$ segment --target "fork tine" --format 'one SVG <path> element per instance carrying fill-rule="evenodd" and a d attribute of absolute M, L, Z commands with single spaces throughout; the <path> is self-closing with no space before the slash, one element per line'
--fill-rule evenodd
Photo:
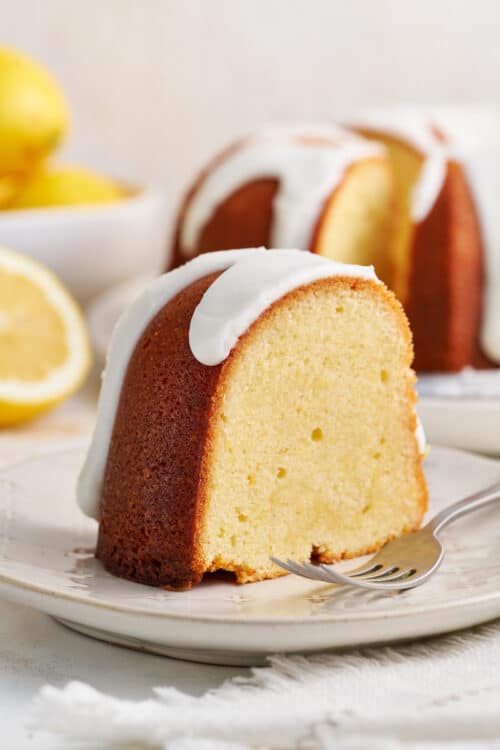
<path fill-rule="evenodd" d="M 325 580 L 319 573 L 315 566 L 309 565 L 305 563 L 301 564 L 289 559 L 286 562 L 271 556 L 271 560 L 276 564 L 294 574 L 314 580 Z"/>
<path fill-rule="evenodd" d="M 360 574 L 352 575 L 349 571 L 345 571 L 344 574 L 357 580 L 382 580 L 397 573 L 401 570 L 399 567 L 393 565 L 391 566 L 381 566 L 376 570 L 370 571 L 365 574 Z"/>
<path fill-rule="evenodd" d="M 305 570 L 309 573 L 309 577 L 313 578 L 317 580 L 325 581 L 325 577 L 322 571 L 323 566 L 319 565 L 314 565 L 311 563 L 303 563 L 301 566 L 303 570 Z"/>
<path fill-rule="evenodd" d="M 270 557 L 273 562 L 289 572 L 312 580 L 318 580 L 324 582 L 344 585 L 350 581 L 346 580 L 351 577 L 351 570 L 340 575 L 330 566 L 325 564 L 315 565 L 308 562 L 299 563 L 290 559 L 284 561 L 275 557 Z M 378 571 L 384 566 L 378 565 L 365 565 L 355 569 L 356 571 L 365 570 L 370 573 Z M 364 580 L 364 576 L 360 573 L 355 574 L 360 580 Z M 370 580 L 368 576 L 366 580 Z"/>
<path fill-rule="evenodd" d="M 349 576 L 340 574 L 340 575 L 331 567 L 324 564 L 320 564 L 320 568 L 324 574 L 323 580 L 327 580 L 328 582 L 340 584 L 344 585 L 349 582 Z"/>
<path fill-rule="evenodd" d="M 324 564 L 314 565 L 308 562 L 298 563 L 289 559 L 286 562 L 274 557 L 270 557 L 273 562 L 289 572 L 305 578 L 343 586 L 360 586 L 364 588 L 383 589 L 389 590 L 398 588 L 398 583 L 412 579 L 412 584 L 422 577 L 415 568 L 401 568 L 394 566 L 385 568 L 381 566 L 365 566 L 369 572 L 365 575 L 359 574 L 353 575 L 348 571 L 344 573 L 336 571 L 332 566 Z"/>
<path fill-rule="evenodd" d="M 392 582 L 405 579 L 410 578 L 417 574 L 417 570 L 414 568 L 404 568 L 396 570 L 393 574 L 388 574 L 379 578 L 375 577 L 364 580 L 369 580 L 378 581 L 382 583 L 385 581 Z"/>
<path fill-rule="evenodd" d="M 377 579 L 350 578 L 350 576 L 331 570 L 324 569 L 325 576 L 329 582 L 336 583 L 346 586 L 360 587 L 366 589 L 375 589 L 388 591 L 411 587 L 402 583 L 408 581 L 408 571 L 403 571 L 403 573 L 394 574 L 393 577 Z M 417 581 L 422 576 L 415 576 L 415 578 L 411 577 L 412 585 L 413 587 L 413 580 Z"/>
<path fill-rule="evenodd" d="M 382 584 L 386 582 L 388 583 L 412 577 L 418 572 L 413 566 L 412 568 L 406 567 L 400 568 L 396 566 L 392 566 L 382 570 L 384 572 L 379 572 L 374 575 L 363 575 L 351 576 L 349 572 L 347 572 L 340 574 L 347 578 L 353 578 L 352 584 L 356 584 L 358 581 L 380 583 Z"/>
<path fill-rule="evenodd" d="M 356 568 L 350 570 L 346 572 L 346 574 L 355 577 L 361 576 L 366 574 L 373 573 L 380 571 L 384 566 L 380 563 L 374 563 L 374 558 L 363 565 Z"/>
<path fill-rule="evenodd" d="M 271 561 L 278 565 L 280 567 L 287 570 L 292 573 L 299 574 L 299 570 L 300 566 L 289 559 L 286 562 L 282 560 L 275 557 L 270 557 Z"/>

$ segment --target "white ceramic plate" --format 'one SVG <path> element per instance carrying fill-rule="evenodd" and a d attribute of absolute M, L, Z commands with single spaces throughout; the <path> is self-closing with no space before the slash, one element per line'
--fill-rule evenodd
<path fill-rule="evenodd" d="M 443 535 L 447 554 L 442 568 L 430 582 L 420 588 L 397 595 L 334 587 L 291 576 L 275 580 L 241 586 L 222 581 L 208 581 L 188 592 L 169 592 L 117 579 L 106 573 L 92 553 L 96 536 L 96 523 L 84 517 L 75 505 L 74 492 L 75 479 L 83 457 L 83 447 L 28 460 L 0 473 L 0 594 L 6 598 L 40 609 L 82 632 L 116 643 L 176 657 L 224 664 L 253 664 L 261 662 L 269 652 L 303 652 L 419 638 L 462 628 L 500 616 L 500 505 L 468 517 L 446 530 Z M 431 512 L 500 478 L 500 463 L 454 450 L 435 448 L 426 463 L 431 490 Z"/>
<path fill-rule="evenodd" d="M 424 426 L 427 437 L 431 443 L 450 446 L 464 450 L 476 451 L 494 456 L 500 456 L 500 398 L 420 398 L 418 405 L 418 412 Z"/>

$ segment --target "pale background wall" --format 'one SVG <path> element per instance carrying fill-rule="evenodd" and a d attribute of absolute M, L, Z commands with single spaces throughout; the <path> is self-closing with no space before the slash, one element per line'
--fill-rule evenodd
<path fill-rule="evenodd" d="M 133 178 L 161 183 L 175 203 L 195 168 L 221 144 L 267 119 L 338 117 L 367 106 L 384 106 L 408 102 L 424 106 L 450 104 L 500 104 L 500 3 L 490 0 L 219 0 L 0 0 L 0 41 L 24 49 L 47 64 L 64 85 L 75 117 L 67 154 Z"/>

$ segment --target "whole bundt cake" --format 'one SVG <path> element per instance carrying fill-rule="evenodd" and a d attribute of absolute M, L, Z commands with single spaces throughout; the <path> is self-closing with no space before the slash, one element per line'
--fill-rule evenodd
<path fill-rule="evenodd" d="M 417 369 L 424 371 L 458 371 L 467 366 L 487 366 L 500 361 L 500 350 L 487 307 L 483 319 L 483 249 L 477 213 L 464 170 L 446 142 L 444 135 L 431 123 L 421 122 L 401 133 L 377 128 L 342 129 L 337 127 L 269 127 L 228 149 L 199 176 L 183 203 L 176 228 L 172 258 L 173 267 L 198 254 L 222 248 L 253 246 L 299 247 L 338 261 L 375 265 L 379 277 L 395 291 L 407 312 L 414 335 Z"/>
<path fill-rule="evenodd" d="M 284 574 L 269 557 L 334 561 L 374 551 L 390 539 L 419 527 L 428 500 L 422 465 L 423 448 L 416 417 L 411 335 L 401 306 L 370 268 L 331 262 L 319 256 L 298 251 L 253 249 L 205 254 L 156 280 L 122 317 L 115 330 L 109 350 L 94 437 L 78 484 L 78 498 L 83 511 L 99 520 L 97 556 L 111 573 L 145 584 L 187 589 L 212 570 L 232 571 L 240 584 Z"/>

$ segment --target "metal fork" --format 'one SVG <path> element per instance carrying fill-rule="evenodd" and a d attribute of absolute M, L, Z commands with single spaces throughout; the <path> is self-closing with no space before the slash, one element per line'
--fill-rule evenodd
<path fill-rule="evenodd" d="M 391 541 L 366 563 L 361 566 L 343 573 L 339 572 L 329 565 L 306 562 L 299 563 L 289 559 L 285 562 L 272 556 L 271 558 L 275 564 L 291 573 L 314 580 L 333 583 L 387 591 L 413 588 L 424 583 L 436 572 L 444 557 L 444 550 L 437 536 L 442 529 L 453 521 L 500 499 L 500 481 L 486 489 L 472 495 L 446 508 L 439 513 L 420 530 Z"/>

